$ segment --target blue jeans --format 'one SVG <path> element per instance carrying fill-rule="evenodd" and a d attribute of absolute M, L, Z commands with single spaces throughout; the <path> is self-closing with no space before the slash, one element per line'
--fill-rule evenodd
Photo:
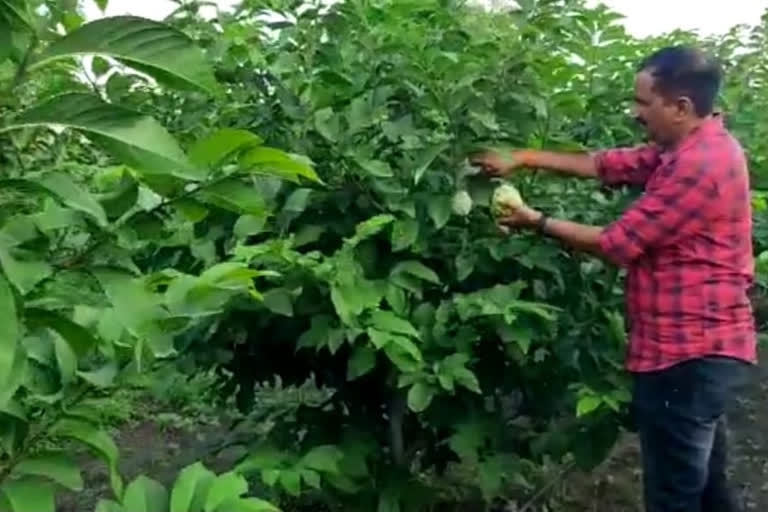
<path fill-rule="evenodd" d="M 646 512 L 736 512 L 741 510 L 728 484 L 726 476 L 727 446 L 725 417 L 726 407 L 733 399 L 733 394 L 746 380 L 750 365 L 734 359 L 714 357 L 689 361 L 661 371 L 634 374 L 633 410 L 642 448 Z"/>

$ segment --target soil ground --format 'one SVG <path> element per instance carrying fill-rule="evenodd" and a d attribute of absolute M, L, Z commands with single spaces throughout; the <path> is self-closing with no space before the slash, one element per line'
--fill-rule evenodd
<path fill-rule="evenodd" d="M 730 474 L 733 487 L 737 490 L 745 512 L 753 511 L 768 512 L 768 408 L 765 401 L 768 396 L 768 350 L 764 349 L 760 364 L 754 371 L 750 382 L 736 402 L 729 416 L 730 456 Z M 612 457 L 595 472 L 589 475 L 575 474 L 570 476 L 559 491 L 561 507 L 553 509 L 568 512 L 643 512 L 639 445 L 635 436 L 627 435 L 616 448 Z"/>
<path fill-rule="evenodd" d="M 121 471 L 128 482 L 139 474 L 149 475 L 167 485 L 172 484 L 180 468 L 202 459 L 214 471 L 225 471 L 230 462 L 223 458 L 212 458 L 208 455 L 212 446 L 221 441 L 223 426 L 215 424 L 179 428 L 161 424 L 154 419 L 131 424 L 116 434 L 116 440 L 121 452 Z M 530 508 L 525 512 L 643 512 L 639 446 L 634 435 L 626 435 L 615 449 L 613 455 L 594 472 L 589 474 L 572 473 L 558 485 L 553 487 L 548 496 L 542 496 L 541 504 Z M 739 397 L 729 418 L 731 441 L 731 468 L 732 480 L 744 504 L 744 511 L 768 511 L 768 407 L 764 406 L 768 393 L 768 361 L 763 357 L 744 393 Z M 83 493 L 62 495 L 57 508 L 59 512 L 92 512 L 99 496 L 110 496 L 108 478 L 101 462 L 85 458 L 84 474 L 87 489 Z"/>

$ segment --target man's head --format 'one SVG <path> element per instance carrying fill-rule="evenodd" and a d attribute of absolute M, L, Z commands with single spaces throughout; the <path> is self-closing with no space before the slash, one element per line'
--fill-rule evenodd
<path fill-rule="evenodd" d="M 639 67 L 635 85 L 635 114 L 639 122 L 645 126 L 651 139 L 664 146 L 673 145 L 711 114 L 722 79 L 722 72 L 718 62 L 713 58 L 696 49 L 687 47 L 669 47 L 660 50 L 649 57 Z"/>

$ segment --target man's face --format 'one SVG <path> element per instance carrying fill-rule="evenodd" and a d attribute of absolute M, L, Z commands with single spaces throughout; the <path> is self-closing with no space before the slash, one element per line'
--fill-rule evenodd
<path fill-rule="evenodd" d="M 658 93 L 654 88 L 655 77 L 648 71 L 642 71 L 637 74 L 635 84 L 635 117 L 645 128 L 650 139 L 663 146 L 667 145 L 675 140 L 676 129 L 680 121 L 680 112 L 675 102 L 669 100 Z"/>

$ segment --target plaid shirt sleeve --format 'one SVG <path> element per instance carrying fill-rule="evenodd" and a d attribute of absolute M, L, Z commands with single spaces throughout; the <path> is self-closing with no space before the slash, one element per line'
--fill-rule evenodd
<path fill-rule="evenodd" d="M 713 175 L 729 170 L 729 160 L 711 152 L 703 151 L 687 153 L 660 170 L 661 174 L 650 189 L 627 210 L 620 219 L 606 227 L 600 235 L 600 247 L 607 258 L 619 265 L 626 266 L 650 249 L 672 244 L 694 232 L 705 223 L 709 205 L 717 199 L 717 189 Z"/>
<path fill-rule="evenodd" d="M 657 147 L 650 145 L 644 145 L 631 148 L 618 148 L 593 153 L 599 177 L 604 184 L 611 186 L 627 184 L 628 185 L 644 185 L 652 171 L 660 164 L 660 153 Z"/>

